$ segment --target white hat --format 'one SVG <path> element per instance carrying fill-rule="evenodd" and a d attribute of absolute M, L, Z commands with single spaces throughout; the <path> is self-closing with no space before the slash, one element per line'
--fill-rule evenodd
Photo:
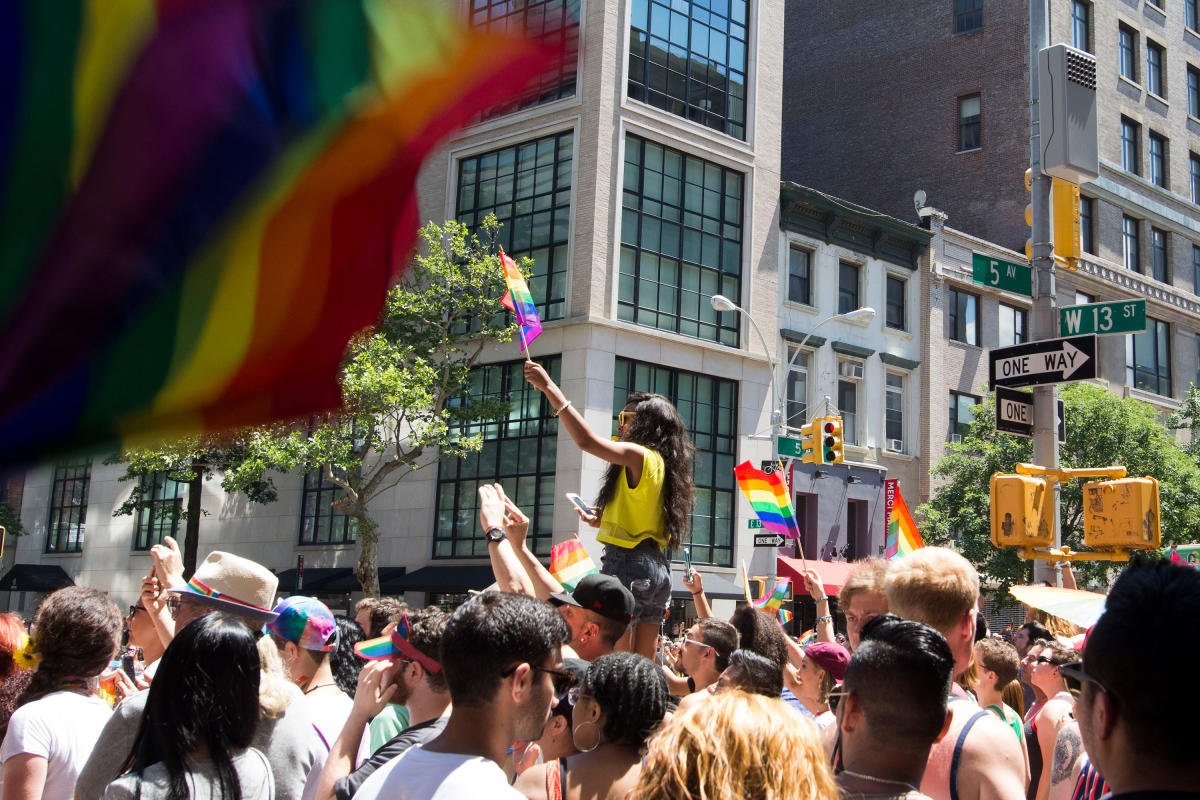
<path fill-rule="evenodd" d="M 272 621 L 278 616 L 271 610 L 278 586 L 278 579 L 270 570 L 251 560 L 222 551 L 213 551 L 200 565 L 184 587 L 167 590 L 187 595 L 201 604 L 247 618 L 259 625 Z"/>

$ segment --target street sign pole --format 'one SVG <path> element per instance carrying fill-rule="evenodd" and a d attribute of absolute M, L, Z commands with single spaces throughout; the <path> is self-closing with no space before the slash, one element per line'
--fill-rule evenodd
<path fill-rule="evenodd" d="M 1048 0 L 1030 0 L 1030 122 L 1031 224 L 1033 280 L 1033 340 L 1054 338 L 1058 330 L 1058 321 L 1054 303 L 1055 281 L 1053 253 L 1051 241 L 1050 210 L 1051 178 L 1042 172 L 1041 151 L 1041 133 L 1039 123 L 1039 70 L 1032 66 L 1039 63 L 1039 52 L 1048 45 L 1049 17 Z M 1034 427 L 1033 446 L 1035 463 L 1055 469 L 1059 467 L 1056 424 L 1056 387 L 1052 384 L 1034 386 Z M 1059 485 L 1054 481 L 1052 513 L 1055 549 L 1061 546 Z M 1034 566 L 1034 580 L 1053 581 L 1053 573 L 1048 562 L 1036 560 Z"/>

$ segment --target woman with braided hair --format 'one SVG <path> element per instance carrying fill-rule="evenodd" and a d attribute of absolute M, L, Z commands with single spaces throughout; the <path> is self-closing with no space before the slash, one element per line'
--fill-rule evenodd
<path fill-rule="evenodd" d="M 73 800 L 76 781 L 112 711 L 97 695 L 99 676 L 118 651 L 123 619 L 116 605 L 99 591 L 70 585 L 45 598 L 35 616 L 30 643 L 24 648 L 23 659 L 37 661 L 36 670 L 19 700 L 0 749 L 0 760 L 3 764 L 3 800 Z"/>
<path fill-rule="evenodd" d="M 568 691 L 568 701 L 573 706 L 572 739 L 580 754 L 534 766 L 521 774 L 514 786 L 532 800 L 581 800 L 585 798 L 603 800 L 622 800 L 638 781 L 645 744 L 669 710 L 670 696 L 663 670 L 652 661 L 633 653 L 615 653 L 601 656 L 591 663 L 580 685 Z"/>

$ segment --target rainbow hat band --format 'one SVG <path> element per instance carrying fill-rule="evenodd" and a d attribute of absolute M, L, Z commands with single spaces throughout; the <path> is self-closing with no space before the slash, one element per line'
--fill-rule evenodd
<path fill-rule="evenodd" d="M 434 673 L 442 673 L 442 668 L 439 662 L 421 652 L 409 641 L 410 627 L 406 612 L 390 635 L 363 641 L 354 645 L 354 649 L 361 657 L 371 660 L 391 659 L 399 657 L 411 659 L 419 663 L 428 671 Z"/>
<path fill-rule="evenodd" d="M 330 652 L 336 647 L 338 639 L 337 635 L 336 620 L 327 606 L 314 598 L 302 596 L 291 596 L 281 601 L 273 611 L 279 616 L 273 621 L 266 624 L 266 629 L 285 641 L 294 643 L 302 649 L 318 652 Z"/>
<path fill-rule="evenodd" d="M 271 613 L 271 609 L 249 603 L 231 595 L 223 593 L 206 585 L 193 577 L 187 581 L 186 586 L 191 593 L 208 597 L 232 603 L 267 613 Z"/>

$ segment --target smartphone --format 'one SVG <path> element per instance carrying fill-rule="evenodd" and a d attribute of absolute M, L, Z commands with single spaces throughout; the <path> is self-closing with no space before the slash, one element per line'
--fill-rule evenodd
<path fill-rule="evenodd" d="M 571 492 L 565 493 L 565 497 L 581 511 L 585 517 L 590 518 L 594 517 L 594 515 L 592 507 L 585 503 L 578 494 Z"/>
<path fill-rule="evenodd" d="M 124 671 L 131 681 L 136 681 L 137 676 L 135 666 L 135 657 L 136 649 L 130 648 L 125 651 L 121 657 L 121 669 Z"/>
<path fill-rule="evenodd" d="M 690 582 L 693 572 L 691 562 L 690 548 L 686 547 L 683 550 L 685 562 L 685 575 Z"/>

